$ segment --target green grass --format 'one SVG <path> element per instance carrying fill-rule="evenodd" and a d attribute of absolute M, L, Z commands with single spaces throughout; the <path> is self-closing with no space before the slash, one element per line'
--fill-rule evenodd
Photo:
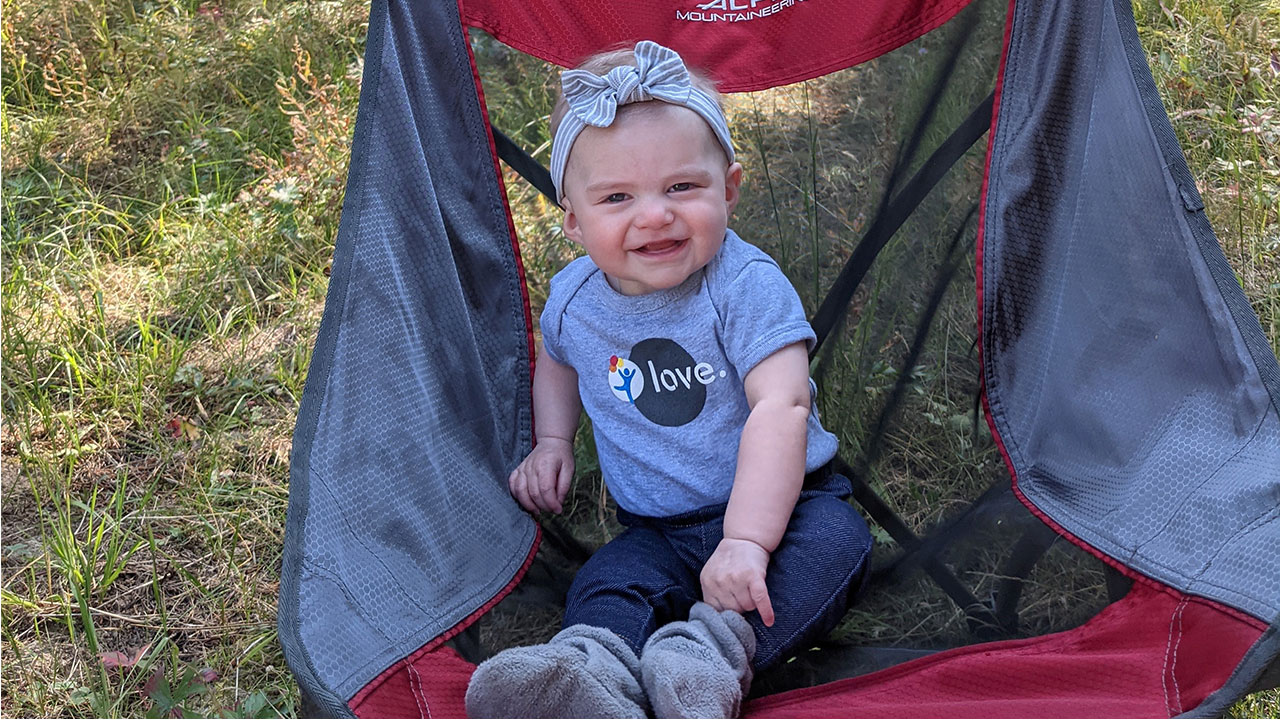
<path fill-rule="evenodd" d="M 1140 34 L 1160 92 L 1207 207 L 1206 211 L 1231 264 L 1274 349 L 1280 348 L 1280 201 L 1280 7 L 1272 3 L 1144 2 L 1134 7 Z"/>
<path fill-rule="evenodd" d="M 292 428 L 319 320 L 340 211 L 368 17 L 365 0 L 174 2 L 146 0 L 2 0 L 0 134 L 3 140 L 0 299 L 3 519 L 0 655 L 5 716 L 126 716 L 182 710 L 201 715 L 293 715 L 299 701 L 274 631 Z M 872 216 L 897 139 L 915 115 L 908 103 L 887 114 L 883 100 L 929 76 L 944 51 L 944 37 L 931 37 L 894 55 L 828 79 L 731 100 L 730 110 L 750 178 L 735 227 L 779 257 L 810 310 Z M 1279 10 L 1262 3 L 1143 3 L 1135 9 L 1154 72 L 1226 252 L 1274 347 L 1280 342 L 1280 153 Z M 919 528 L 931 525 L 1004 469 L 969 421 L 975 373 L 968 263 L 945 301 L 921 371 L 875 475 L 876 486 Z M 982 153 L 977 149 L 885 251 L 883 267 L 869 278 L 826 369 L 822 411 L 856 448 L 889 388 L 910 338 L 902 336 L 940 256 L 921 241 L 959 222 L 973 197 Z M 476 40 L 495 123 L 546 160 L 545 123 L 553 87 L 537 63 Z M 508 177 L 534 304 L 540 308 L 549 276 L 578 252 L 560 235 L 555 211 L 522 181 Z M 840 632 L 880 641 L 955 628 L 960 620 L 946 600 L 924 590 L 912 609 L 871 597 Z M 604 542 L 616 528 L 586 441 L 578 450 L 583 478 L 567 521 L 589 542 Z M 994 55 L 966 54 L 966 78 L 952 87 L 923 141 L 927 151 L 986 91 Z M 1074 598 L 1096 598 L 1099 579 L 1085 572 L 1068 595 L 1027 591 L 1043 627 L 1071 624 Z M 1280 700 L 1274 692 L 1249 697 L 1234 709 L 1245 716 L 1276 715 Z M 1079 562 L 1055 551 L 1032 580 L 1037 587 Z M 984 589 L 993 581 L 979 557 L 965 571 Z M 989 16 L 977 25 L 978 39 L 999 37 L 1000 20 Z M 524 627 L 551 626 L 554 616 L 514 619 Z"/>
<path fill-rule="evenodd" d="M 138 3 L 126 2 L 48 4 L 4 3 L 3 371 L 4 555 L 3 633 L 5 714 L 49 716 L 138 715 L 165 701 L 202 714 L 292 711 L 297 695 L 275 639 L 274 616 L 287 490 L 289 441 L 326 287 L 325 273 L 338 223 L 367 13 L 364 3 Z M 130 660 L 105 667 L 113 652 Z"/>

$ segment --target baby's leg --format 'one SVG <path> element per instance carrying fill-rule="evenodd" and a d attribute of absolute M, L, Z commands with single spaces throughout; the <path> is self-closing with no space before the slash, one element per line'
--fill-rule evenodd
<path fill-rule="evenodd" d="M 797 504 L 780 545 L 773 554 L 766 577 L 766 583 L 776 618 L 773 627 L 766 627 L 754 611 L 745 615 L 756 631 L 757 647 L 753 665 L 758 672 L 787 657 L 796 649 L 823 636 L 837 624 L 846 612 L 851 596 L 860 586 L 866 574 L 872 541 L 866 522 L 848 502 L 829 492 L 805 492 Z"/>
<path fill-rule="evenodd" d="M 696 580 L 661 534 L 646 528 L 631 528 L 593 555 L 576 576 L 567 598 L 564 629 L 547 644 L 507 649 L 478 666 L 466 693 L 467 714 L 472 717 L 645 717 L 648 705 L 642 686 L 638 652 L 657 626 L 676 616 L 683 617 L 696 598 L 690 584 Z"/>
<path fill-rule="evenodd" d="M 742 616 L 730 611 L 717 612 L 705 603 L 696 604 L 688 620 L 667 624 L 651 636 L 641 655 L 642 680 L 650 703 L 659 717 L 732 717 L 739 712 L 741 699 L 749 688 L 753 669 L 759 670 L 787 657 L 793 650 L 828 632 L 844 616 L 851 593 L 860 586 L 866 571 L 871 545 L 870 533 L 863 518 L 836 493 L 849 491 L 845 479 L 832 477 L 818 488 L 803 491 L 780 544 L 773 554 L 765 577 L 776 618 L 773 627 L 766 627 L 755 611 Z M 701 526 L 701 547 L 704 553 L 695 564 L 700 566 L 721 539 L 722 518 Z"/>
<path fill-rule="evenodd" d="M 625 640 L 637 654 L 656 629 L 670 621 L 687 617 L 689 608 L 699 599 L 698 564 L 682 557 L 682 550 L 672 546 L 664 534 L 646 526 L 640 525 L 630 528 L 596 552 L 578 572 L 567 594 L 564 627 L 581 624 L 607 628 Z"/>

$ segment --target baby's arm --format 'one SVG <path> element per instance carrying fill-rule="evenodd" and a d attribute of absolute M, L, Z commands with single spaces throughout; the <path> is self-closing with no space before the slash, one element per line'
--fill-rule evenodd
<path fill-rule="evenodd" d="M 534 449 L 509 476 L 509 489 L 522 507 L 533 513 L 544 511 L 560 513 L 574 473 L 573 442 L 581 411 L 576 372 L 572 367 L 557 363 L 540 345 L 533 385 L 533 403 L 536 426 L 536 441 Z"/>
<path fill-rule="evenodd" d="M 803 484 L 810 399 L 808 357 L 805 343 L 799 342 L 782 348 L 756 365 L 743 380 L 751 411 L 742 432 L 735 478 L 724 521 L 724 538 L 700 573 L 704 600 L 718 610 L 758 611 L 766 625 L 773 625 L 774 616 L 764 580 L 769 558 L 782 539 Z"/>

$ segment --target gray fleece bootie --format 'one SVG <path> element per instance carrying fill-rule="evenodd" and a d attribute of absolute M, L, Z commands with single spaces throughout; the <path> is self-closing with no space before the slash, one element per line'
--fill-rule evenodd
<path fill-rule="evenodd" d="M 465 697 L 466 715 L 475 718 L 645 718 L 648 706 L 640 682 L 639 660 L 625 641 L 607 629 L 579 624 L 564 629 L 546 644 L 508 649 L 480 664 L 472 676 Z"/>
<path fill-rule="evenodd" d="M 749 688 L 753 675 L 751 663 L 757 645 L 752 627 L 740 614 L 730 611 L 717 611 L 702 601 L 692 607 L 688 621 L 670 623 L 658 629 L 644 645 L 640 661 L 642 682 L 656 716 L 660 718 L 729 718 L 739 716 L 742 700 Z"/>

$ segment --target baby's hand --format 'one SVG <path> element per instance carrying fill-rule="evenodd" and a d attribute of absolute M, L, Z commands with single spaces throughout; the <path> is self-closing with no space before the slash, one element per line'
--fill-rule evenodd
<path fill-rule="evenodd" d="M 700 575 L 704 601 L 717 610 L 731 610 L 741 613 L 757 609 L 765 626 L 773 626 L 774 616 L 765 581 L 770 553 L 757 543 L 744 539 L 724 538 L 706 563 Z"/>
<path fill-rule="evenodd" d="M 547 437 L 539 440 L 534 449 L 509 476 L 509 487 L 512 494 L 522 507 L 535 514 L 541 511 L 560 513 L 574 473 L 573 447 L 571 442 L 561 438 Z"/>

